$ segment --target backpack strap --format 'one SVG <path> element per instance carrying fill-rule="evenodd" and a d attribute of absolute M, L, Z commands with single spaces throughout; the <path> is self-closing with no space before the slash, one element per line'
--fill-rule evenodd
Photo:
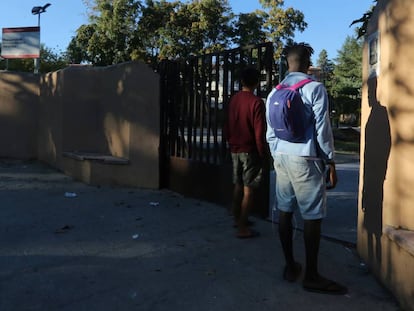
<path fill-rule="evenodd" d="M 283 88 L 287 88 L 292 90 L 296 90 L 302 87 L 306 84 L 315 80 L 308 78 L 303 80 L 302 80 L 295 84 L 290 86 L 288 86 L 284 84 L 278 84 L 276 87 L 277 90 L 279 90 Z"/>
<path fill-rule="evenodd" d="M 289 87 L 290 88 L 294 90 L 296 90 L 302 87 L 306 84 L 313 81 L 313 79 L 308 78 L 303 80 L 302 80 L 295 84 Z"/>

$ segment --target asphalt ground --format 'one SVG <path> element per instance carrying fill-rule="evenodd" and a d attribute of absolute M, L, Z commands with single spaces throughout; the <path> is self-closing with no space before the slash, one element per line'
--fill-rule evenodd
<path fill-rule="evenodd" d="M 384 310 L 399 310 L 398 305 L 390 293 L 379 284 L 360 259 L 351 244 L 340 240 L 327 238 L 328 218 L 324 224 L 320 252 L 320 269 L 323 274 L 347 286 L 350 292 L 342 297 L 306 292 L 300 282 L 288 283 L 282 279 L 283 257 L 277 234 L 277 224 L 265 219 L 254 219 L 254 228 L 261 233 L 260 237 L 248 240 L 237 239 L 233 221 L 225 207 L 185 197 L 169 191 L 87 186 L 37 162 L 0 161 L 0 311 L 69 311 L 97 310 L 183 311 L 320 310 Z M 304 264 L 304 249 L 301 231 L 299 227 L 295 234 L 295 253 L 298 261 Z M 335 203 L 336 195 L 329 195 L 330 203 Z M 336 218 L 332 211 L 330 218 Z M 337 205 L 329 210 L 338 209 Z"/>

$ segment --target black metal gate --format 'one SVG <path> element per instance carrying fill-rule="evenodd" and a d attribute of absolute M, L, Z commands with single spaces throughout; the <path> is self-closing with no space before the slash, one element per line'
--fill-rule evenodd
<path fill-rule="evenodd" d="M 186 195 L 219 203 L 227 203 L 231 201 L 231 163 L 228 150 L 222 135 L 224 112 L 230 97 L 241 88 L 238 76 L 239 70 L 245 66 L 255 66 L 261 73 L 261 82 L 257 90 L 258 95 L 265 98 L 274 85 L 277 78 L 273 58 L 273 43 L 265 43 L 260 45 L 246 47 L 195 57 L 180 61 L 165 61 L 160 64 L 159 71 L 161 79 L 161 158 L 160 173 L 161 186 L 165 187 Z"/>

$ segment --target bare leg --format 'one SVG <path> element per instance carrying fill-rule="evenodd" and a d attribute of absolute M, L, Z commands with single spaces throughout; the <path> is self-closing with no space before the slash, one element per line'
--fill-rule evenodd
<path fill-rule="evenodd" d="M 241 206 L 243 198 L 243 185 L 237 184 L 238 183 L 234 184 L 233 193 L 233 201 L 232 212 L 234 219 L 236 225 L 237 225 L 240 218 L 241 210 Z"/>
<path fill-rule="evenodd" d="M 318 278 L 319 275 L 318 270 L 318 257 L 320 241 L 321 223 L 321 218 L 316 220 L 304 220 L 304 238 L 306 254 L 306 271 L 305 278 L 310 280 Z"/>
<path fill-rule="evenodd" d="M 286 264 L 283 275 L 284 279 L 292 282 L 297 280 L 300 275 L 301 271 L 301 265 L 294 260 L 293 249 L 293 234 L 292 219 L 293 213 L 287 212 L 279 211 L 279 235 L 281 243 L 285 258 Z"/>
<path fill-rule="evenodd" d="M 320 243 L 321 229 L 321 220 L 304 220 L 304 237 L 306 253 L 306 271 L 303 286 L 306 290 L 320 293 L 341 295 L 347 293 L 347 288 L 340 284 L 330 280 L 320 275 L 318 271 L 318 256 Z"/>
<path fill-rule="evenodd" d="M 293 245 L 292 236 L 293 238 L 292 217 L 293 213 L 284 212 L 279 210 L 279 236 L 284 254 L 287 267 L 295 265 L 294 264 Z"/>
<path fill-rule="evenodd" d="M 252 187 L 243 186 L 243 190 L 244 194 L 241 203 L 240 216 L 238 220 L 238 230 L 239 228 L 238 236 L 241 237 L 245 236 L 249 236 L 252 234 L 251 230 L 247 226 L 249 214 L 253 207 L 254 201 L 254 191 Z"/>

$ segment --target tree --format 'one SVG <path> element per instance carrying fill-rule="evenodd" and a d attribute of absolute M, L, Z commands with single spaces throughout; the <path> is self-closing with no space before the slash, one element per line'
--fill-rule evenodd
<path fill-rule="evenodd" d="M 330 92 L 331 94 L 330 89 L 332 86 L 332 82 L 335 65 L 328 57 L 328 53 L 324 48 L 320 53 L 317 61 L 317 65 L 321 70 L 321 79 L 322 81 L 325 85 L 327 88 L 329 94 Z"/>
<path fill-rule="evenodd" d="M 71 40 L 68 46 L 67 51 L 68 58 L 70 63 L 75 64 L 79 64 L 84 62 L 93 63 L 94 58 L 92 54 L 89 50 L 89 41 L 92 36 L 95 32 L 96 24 L 90 24 L 88 25 L 83 25 L 79 27 L 77 31 L 77 35 Z"/>
<path fill-rule="evenodd" d="M 262 43 L 266 41 L 266 34 L 263 29 L 263 25 L 265 21 L 265 17 L 261 14 L 257 12 L 253 12 L 251 13 L 243 13 L 238 15 L 235 21 L 233 21 L 233 43 L 239 46 L 245 46 L 253 44 L 257 44 Z"/>
<path fill-rule="evenodd" d="M 368 11 L 363 14 L 361 18 L 354 20 L 350 25 L 350 26 L 361 23 L 362 25 L 358 28 L 357 29 L 358 34 L 357 38 L 360 38 L 364 36 L 367 30 L 368 24 L 369 21 L 372 15 L 377 3 L 377 0 L 373 0 L 373 1 L 375 4 L 371 6 L 371 7 Z"/>
<path fill-rule="evenodd" d="M 351 92 L 353 96 L 360 96 L 361 87 L 362 83 L 362 54 L 363 42 L 355 37 L 347 36 L 344 43 L 342 47 L 338 52 L 338 56 L 335 61 L 336 61 L 336 65 L 334 69 L 335 81 L 335 85 L 333 89 L 334 94 L 344 94 L 343 90 L 345 89 L 354 90 Z"/>
<path fill-rule="evenodd" d="M 68 60 L 66 55 L 64 52 L 56 51 L 50 48 L 43 45 L 40 52 L 41 57 L 40 62 L 40 67 L 39 71 L 42 73 L 52 72 L 57 70 L 66 68 L 68 65 Z"/>
<path fill-rule="evenodd" d="M 264 27 L 268 41 L 274 42 L 276 48 L 275 57 L 279 58 L 284 45 L 293 39 L 295 31 L 299 31 L 301 32 L 305 30 L 308 24 L 304 20 L 304 15 L 302 12 L 291 7 L 283 9 L 284 1 L 282 0 L 260 0 L 262 7 L 268 11 L 261 11 L 265 19 Z"/>
<path fill-rule="evenodd" d="M 172 15 L 174 15 L 179 3 L 177 2 L 168 2 L 164 0 L 159 1 L 147 0 L 145 4 L 142 8 L 142 14 L 138 22 L 134 44 L 137 52 L 136 58 L 144 60 L 149 63 L 156 63 L 160 57 L 161 50 L 168 42 L 164 26 L 169 22 Z"/>
<path fill-rule="evenodd" d="M 334 70 L 334 77 L 331 90 L 334 100 L 335 110 L 340 114 L 347 114 L 356 113 L 359 117 L 361 95 L 362 75 L 362 50 L 363 42 L 355 37 L 348 36 L 345 41 L 342 47 L 338 52 L 338 56 L 336 60 L 336 64 Z"/>
<path fill-rule="evenodd" d="M 109 65 L 131 60 L 132 56 L 136 54 L 134 45 L 135 39 L 133 35 L 136 34 L 136 25 L 140 12 L 141 5 L 139 1 L 131 0 L 94 0 L 88 4 L 91 11 L 90 17 L 91 25 L 83 25 L 77 30 L 77 34 L 71 41 L 68 48 L 68 52 L 69 58 L 79 61 L 89 61 L 96 65 Z"/>
<path fill-rule="evenodd" d="M 228 0 L 194 0 L 186 2 L 159 0 L 86 0 L 90 12 L 90 24 L 81 26 L 69 45 L 68 50 L 68 58 L 76 62 L 89 62 L 95 65 L 108 65 L 131 60 L 139 59 L 148 62 L 155 63 L 162 59 L 176 59 L 224 50 L 234 44 L 243 45 L 261 43 L 266 40 L 270 41 L 275 40 L 279 52 L 282 48 L 282 44 L 292 38 L 296 30 L 303 31 L 306 26 L 303 14 L 299 11 L 290 8 L 282 9 L 283 1 L 277 0 L 260 0 L 264 7 L 269 12 L 258 10 L 248 14 L 241 14 L 236 17 L 231 10 Z"/>
<path fill-rule="evenodd" d="M 228 47 L 231 37 L 232 30 L 230 22 L 233 16 L 227 0 L 199 0 L 188 3 L 178 3 L 174 13 L 161 31 L 164 40 L 164 44 L 161 48 L 160 53 L 160 58 L 185 58 L 189 56 L 220 51 Z"/>
<path fill-rule="evenodd" d="M 334 62 L 329 59 L 327 51 L 324 48 L 320 53 L 317 61 L 317 65 L 321 71 L 321 82 L 323 82 L 327 90 L 329 98 L 329 109 L 331 116 L 332 124 L 337 124 L 337 116 L 336 111 L 334 106 L 333 108 L 334 100 L 332 94 L 332 90 L 334 78 L 334 72 L 335 66 Z"/>
<path fill-rule="evenodd" d="M 94 0 L 88 4 L 91 11 L 90 16 L 91 25 L 84 25 L 80 27 L 69 45 L 68 52 L 70 58 L 78 61 L 88 61 L 96 65 L 108 65 L 136 59 L 140 59 L 153 62 L 157 59 L 172 58 L 183 58 L 197 54 L 219 51 L 227 47 L 231 37 L 230 21 L 233 17 L 227 0 L 196 0 L 188 3 L 150 0 L 146 0 L 144 4 L 136 0 Z"/>

